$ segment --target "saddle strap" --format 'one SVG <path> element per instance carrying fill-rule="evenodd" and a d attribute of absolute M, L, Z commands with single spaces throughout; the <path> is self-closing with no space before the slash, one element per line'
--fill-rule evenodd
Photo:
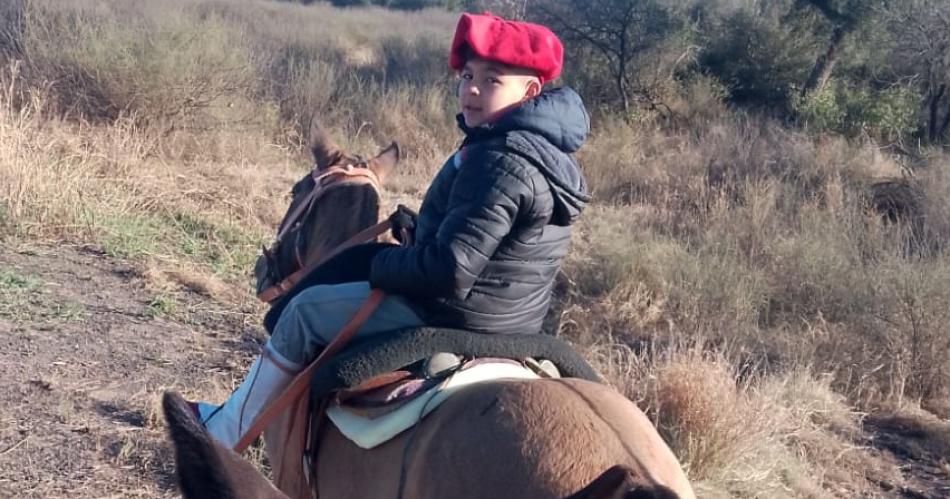
<path fill-rule="evenodd" d="M 347 324 L 341 329 L 339 333 L 307 367 L 295 377 L 288 387 L 262 412 L 233 448 L 235 452 L 242 453 L 273 420 L 303 395 L 307 392 L 314 372 L 338 352 L 355 336 L 357 332 L 376 310 L 386 295 L 382 290 L 374 289 Z"/>
<path fill-rule="evenodd" d="M 388 219 L 358 233 L 335 248 L 330 252 L 291 274 L 280 282 L 262 291 L 257 296 L 262 302 L 270 303 L 284 295 L 312 271 L 330 259 L 342 252 L 354 246 L 376 240 L 381 235 L 390 230 L 392 224 Z"/>

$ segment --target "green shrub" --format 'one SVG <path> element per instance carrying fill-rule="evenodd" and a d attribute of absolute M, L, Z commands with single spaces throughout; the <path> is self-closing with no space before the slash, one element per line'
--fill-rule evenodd
<path fill-rule="evenodd" d="M 793 105 L 806 124 L 817 132 L 842 129 L 846 120 L 846 113 L 839 103 L 833 89 L 827 88 L 811 94 L 806 98 L 796 99 Z"/>
<path fill-rule="evenodd" d="M 717 21 L 702 34 L 705 47 L 699 58 L 699 66 L 705 71 L 719 79 L 729 89 L 731 102 L 736 104 L 782 111 L 787 108 L 788 99 L 805 80 L 814 62 L 814 41 L 797 30 L 791 29 L 770 13 L 755 13 L 748 10 L 741 10 Z"/>
<path fill-rule="evenodd" d="M 874 136 L 891 141 L 907 136 L 915 130 L 918 107 L 918 103 L 922 100 L 916 91 L 896 85 L 882 90 L 868 90 L 852 92 L 842 91 L 845 95 L 845 106 L 851 127 L 855 129 L 860 128 L 866 129 Z"/>
<path fill-rule="evenodd" d="M 664 101 L 664 92 L 669 85 L 685 47 L 683 34 L 684 24 L 667 3 L 655 0 L 624 0 L 597 2 L 594 6 L 584 0 L 559 0 L 529 5 L 529 20 L 550 26 L 565 43 L 565 80 L 578 87 L 585 98 L 594 105 L 594 109 L 605 107 L 622 110 L 629 121 L 634 121 L 642 114 L 668 116 L 668 109 Z"/>
<path fill-rule="evenodd" d="M 917 124 L 918 104 L 921 98 L 915 91 L 901 86 L 895 86 L 882 89 L 856 88 L 839 81 L 828 85 L 822 90 L 794 100 L 794 106 L 800 118 L 811 130 L 818 133 L 831 131 L 854 137 L 864 131 L 873 137 L 891 141 L 907 136 L 915 131 Z"/>

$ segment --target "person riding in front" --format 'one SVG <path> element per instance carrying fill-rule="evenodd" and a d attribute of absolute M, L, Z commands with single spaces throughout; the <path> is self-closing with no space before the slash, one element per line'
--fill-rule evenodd
<path fill-rule="evenodd" d="M 232 448 L 266 406 L 336 335 L 374 289 L 388 293 L 371 317 L 358 329 L 357 338 L 418 326 L 447 327 L 494 334 L 539 332 L 550 302 L 555 279 L 569 246 L 572 226 L 589 201 L 585 179 L 573 155 L 585 141 L 590 131 L 590 118 L 579 95 L 568 87 L 545 89 L 544 85 L 560 76 L 564 49 L 556 36 L 544 26 L 485 15 L 463 14 L 458 22 L 449 57 L 449 66 L 459 73 L 457 124 L 466 136 L 458 150 L 448 159 L 429 186 L 415 222 L 414 245 L 385 248 L 372 258 L 368 281 L 310 287 L 293 297 L 282 312 L 271 337 L 238 389 L 220 406 L 198 402 L 195 411 L 214 439 Z"/>

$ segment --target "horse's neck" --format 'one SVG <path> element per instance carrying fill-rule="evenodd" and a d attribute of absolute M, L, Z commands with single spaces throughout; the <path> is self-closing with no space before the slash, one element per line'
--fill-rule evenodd
<path fill-rule="evenodd" d="M 361 231 L 378 223 L 380 215 L 380 202 L 378 194 L 368 186 L 360 186 L 352 189 L 342 189 L 328 193 L 326 199 L 322 200 L 318 208 L 319 212 L 313 232 L 317 236 L 310 250 L 310 254 L 319 255 L 326 255 Z"/>

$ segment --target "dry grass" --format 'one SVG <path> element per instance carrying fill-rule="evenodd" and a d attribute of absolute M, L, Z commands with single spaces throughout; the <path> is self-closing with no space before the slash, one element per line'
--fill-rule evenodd
<path fill-rule="evenodd" d="M 613 383 L 646 408 L 707 496 L 758 497 L 854 497 L 871 489 L 868 475 L 897 484 L 901 478 L 860 446 L 860 411 L 923 406 L 940 412 L 950 387 L 948 319 L 950 262 L 942 243 L 950 233 L 950 159 L 935 152 L 906 184 L 916 192 L 915 220 L 885 221 L 874 209 L 873 182 L 900 178 L 903 166 L 871 144 L 805 135 L 768 120 L 727 112 L 710 82 L 698 81 L 676 106 L 693 126 L 674 130 L 647 120 L 634 125 L 607 115 L 596 116 L 594 135 L 579 156 L 597 199 L 575 231 L 576 245 L 564 268 L 560 333 L 587 349 Z M 300 135 L 314 111 L 343 144 L 365 154 L 395 138 L 408 154 L 389 201 L 417 203 L 431 174 L 459 140 L 452 121 L 451 79 L 442 62 L 454 16 L 433 11 L 411 14 L 258 1 L 175 0 L 166 14 L 145 1 L 84 0 L 67 5 L 39 0 L 29 3 L 41 29 L 24 47 L 38 56 L 0 68 L 0 239 L 90 242 L 112 254 L 141 261 L 153 296 L 150 314 L 188 319 L 178 298 L 186 289 L 246 308 L 251 262 L 286 207 L 286 191 L 307 166 Z M 197 42 L 179 45 L 179 58 L 209 50 L 210 74 L 186 64 L 180 74 L 227 79 L 220 87 L 146 85 L 155 74 L 171 77 L 182 61 L 150 57 L 189 32 Z M 64 106 L 72 91 L 117 85 L 95 95 L 111 102 L 104 117 Z M 53 83 L 47 76 L 73 67 L 104 77 L 75 88 Z M 107 26 L 123 20 L 151 34 L 134 44 Z M 88 21 L 59 36 L 55 27 L 71 15 Z M 183 100 L 202 88 L 212 97 L 196 108 Z M 147 411 L 149 430 L 160 428 L 154 400 Z M 201 387 L 202 397 L 231 391 L 223 384 Z M 20 277 L 0 273 L 0 285 L 16 286 Z M 246 71 L 231 72 L 234 61 L 247 62 Z M 155 108 L 180 110 L 156 119 Z M 68 53 L 57 49 L 81 36 Z M 122 60 L 123 46 L 138 56 Z"/>
<path fill-rule="evenodd" d="M 579 226 L 576 249 L 564 270 L 573 292 L 567 297 L 565 334 L 584 341 L 606 336 L 639 340 L 675 337 L 701 338 L 713 345 L 739 345 L 766 366 L 783 368 L 805 364 L 832 374 L 833 386 L 866 407 L 941 398 L 950 384 L 950 363 L 932 355 L 950 347 L 950 339 L 940 326 L 949 302 L 938 283 L 946 279 L 948 258 L 941 248 L 947 232 L 945 203 L 939 199 L 946 186 L 946 159 L 938 157 L 906 187 L 918 193 L 914 220 L 880 214 L 872 186 L 881 176 L 900 172 L 900 166 L 870 146 L 831 138 L 813 139 L 762 120 L 736 116 L 684 134 L 608 121 L 603 123 L 581 159 L 601 202 Z"/>
<path fill-rule="evenodd" d="M 147 256 L 158 259 L 187 259 L 212 267 L 216 272 L 229 276 L 244 272 L 264 236 L 282 213 L 284 186 L 297 176 L 293 162 L 276 154 L 267 155 L 264 139 L 257 144 L 266 150 L 259 161 L 275 158 L 264 170 L 232 152 L 196 157 L 177 152 L 158 154 L 155 149 L 157 139 L 131 122 L 122 120 L 108 126 L 97 127 L 44 117 L 44 95 L 34 95 L 29 105 L 15 109 L 7 98 L 0 102 L 0 162 L 2 218 L 13 234 L 27 237 L 98 241 L 112 255 Z M 5 72 L 6 86 L 17 86 L 15 70 Z M 244 137 L 244 147 L 253 147 L 250 137 Z"/>
<path fill-rule="evenodd" d="M 934 407 L 947 397 L 950 367 L 943 353 L 950 349 L 950 338 L 944 328 L 950 297 L 943 294 L 948 259 L 940 244 L 947 233 L 943 193 L 947 160 L 939 156 L 910 183 L 921 205 L 934 212 L 914 220 L 882 216 L 870 186 L 884 178 L 899 178 L 900 165 L 868 145 L 831 138 L 814 139 L 765 121 L 736 116 L 684 134 L 603 119 L 581 158 L 601 202 L 590 209 L 576 231 L 576 244 L 564 270 L 566 287 L 560 332 L 580 344 L 597 345 L 593 354 L 617 385 L 645 405 L 704 492 L 749 497 L 852 497 L 873 491 L 877 483 L 901 483 L 901 472 L 864 448 L 858 409 Z"/>
<path fill-rule="evenodd" d="M 681 342 L 675 346 L 650 345 L 639 353 L 623 345 L 606 344 L 590 348 L 588 355 L 611 382 L 645 409 L 682 461 L 690 476 L 703 496 L 752 497 L 856 497 L 873 491 L 877 481 L 901 483 L 901 473 L 896 467 L 873 458 L 861 444 L 861 414 L 855 411 L 843 396 L 834 391 L 827 376 L 817 377 L 804 367 L 782 374 L 764 375 L 741 369 L 742 364 L 721 352 L 713 352 Z"/>

